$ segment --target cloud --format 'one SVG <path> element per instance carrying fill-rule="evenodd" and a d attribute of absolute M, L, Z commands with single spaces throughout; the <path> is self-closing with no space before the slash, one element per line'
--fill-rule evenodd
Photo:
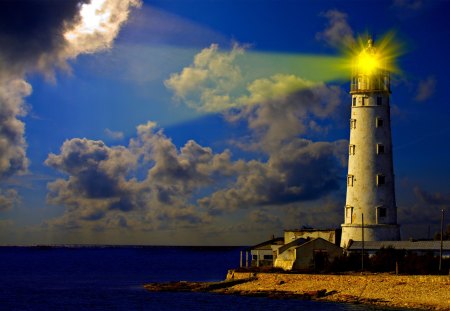
<path fill-rule="evenodd" d="M 2 47 L 0 53 L 1 73 L 14 73 L 20 76 L 27 70 L 31 69 L 36 66 L 42 68 L 44 64 L 50 59 L 49 55 L 64 48 L 65 42 L 62 33 L 65 27 L 70 27 L 75 23 L 77 15 L 79 9 L 77 0 L 59 1 L 39 1 L 33 0 L 29 1 L 21 0 L 16 1 L 2 1 L 0 13 L 0 43 Z"/>
<path fill-rule="evenodd" d="M 416 185 L 412 190 L 416 200 L 408 206 L 400 206 L 398 212 L 398 217 L 401 221 L 399 222 L 406 225 L 415 224 L 431 224 L 436 225 L 440 220 L 440 212 L 442 208 L 449 211 L 450 205 L 450 194 L 447 194 L 439 192 L 431 193 Z"/>
<path fill-rule="evenodd" d="M 281 220 L 278 216 L 274 215 L 273 211 L 272 211 L 265 209 L 258 209 L 250 212 L 249 218 L 252 223 L 262 224 L 266 226 L 270 226 L 275 227 L 282 228 L 282 224 L 283 225 Z"/>
<path fill-rule="evenodd" d="M 337 228 L 342 222 L 342 212 L 345 201 L 345 197 L 333 195 L 329 195 L 322 198 L 319 204 L 307 204 L 307 202 L 301 202 L 301 205 L 297 204 L 291 204 L 287 206 L 286 214 L 288 219 L 286 225 L 298 228 L 299 225 L 312 227 L 315 228 Z"/>
<path fill-rule="evenodd" d="M 334 116 L 337 109 L 342 103 L 341 99 L 342 93 L 340 88 L 319 83 L 313 84 L 298 77 L 285 75 L 276 75 L 277 79 L 264 79 L 261 87 L 255 88 L 251 87 L 259 84 L 263 79 L 257 80 L 250 84 L 251 94 L 250 98 L 257 98 L 261 104 L 247 105 L 237 112 L 232 112 L 226 115 L 230 121 L 242 120 L 246 121 L 254 136 L 254 148 L 261 149 L 269 153 L 276 150 L 285 143 L 293 139 L 299 135 L 303 135 L 312 130 L 316 131 L 320 131 L 320 126 L 317 122 L 311 128 L 311 121 L 315 119 L 326 119 Z M 273 95 L 272 89 L 283 89 L 280 93 L 286 92 L 284 96 Z"/>
<path fill-rule="evenodd" d="M 280 146 L 278 152 L 273 152 L 267 162 L 249 161 L 240 172 L 235 184 L 229 188 L 220 190 L 207 197 L 200 199 L 199 204 L 214 214 L 236 209 L 264 205 L 281 205 L 296 202 L 314 200 L 339 189 L 341 183 L 340 178 L 340 164 L 335 155 L 341 153 L 345 142 L 330 143 L 326 142 L 314 142 L 303 139 L 294 139 L 289 143 Z"/>
<path fill-rule="evenodd" d="M 107 127 L 104 131 L 104 132 L 106 135 L 108 137 L 114 140 L 120 140 L 124 138 L 124 133 L 120 131 L 115 131 L 111 130 L 108 128 Z"/>
<path fill-rule="evenodd" d="M 138 7 L 142 4 L 140 0 L 91 0 L 91 3 L 81 4 L 78 21 L 63 34 L 67 44 L 63 51 L 65 58 L 72 58 L 82 53 L 93 53 L 101 50 L 110 48 L 122 25 L 129 17 L 131 7 Z"/>
<path fill-rule="evenodd" d="M 435 205 L 450 206 L 450 195 L 447 195 L 442 193 L 436 192 L 438 193 L 430 193 L 418 187 L 415 187 L 414 190 L 415 195 L 419 202 L 424 204 L 431 205 Z"/>
<path fill-rule="evenodd" d="M 393 3 L 393 7 L 399 9 L 416 11 L 422 9 L 424 5 L 424 1 L 422 0 L 394 0 Z"/>
<path fill-rule="evenodd" d="M 391 6 L 391 8 L 398 18 L 403 21 L 404 20 L 414 18 L 432 8 L 437 6 L 441 2 L 437 1 L 411 0 L 394 0 Z"/>
<path fill-rule="evenodd" d="M 204 49 L 195 56 L 193 64 L 184 68 L 181 72 L 172 74 L 165 82 L 165 86 L 174 92 L 175 99 L 198 111 L 206 113 L 227 111 L 234 108 L 240 109 L 244 107 L 274 101 L 285 100 L 295 93 L 305 89 L 311 89 L 322 84 L 312 82 L 292 74 L 275 74 L 271 76 L 248 81 L 243 77 L 241 69 L 236 59 L 245 53 L 245 47 L 235 45 L 230 52 L 220 52 L 218 44 L 213 44 L 209 47 Z"/>
<path fill-rule="evenodd" d="M 349 25 L 347 21 L 348 16 L 346 13 L 336 10 L 330 10 L 320 15 L 328 19 L 327 27 L 324 31 L 316 34 L 316 39 L 326 42 L 329 46 L 335 47 L 350 46 L 355 43 L 354 34 L 352 29 Z"/>
<path fill-rule="evenodd" d="M 319 121 L 334 117 L 337 108 L 342 102 L 342 92 L 340 88 L 312 82 L 291 74 L 276 74 L 269 77 L 256 79 L 245 84 L 236 61 L 237 56 L 246 53 L 243 49 L 220 53 L 217 45 L 212 45 L 195 56 L 193 65 L 185 68 L 178 74 L 173 74 L 166 82 L 166 86 L 174 91 L 175 97 L 186 102 L 190 106 L 203 111 L 222 111 L 229 122 L 244 121 L 251 132 L 250 140 L 246 140 L 246 150 L 261 152 L 269 157 L 266 162 L 253 160 L 242 163 L 233 183 L 197 200 L 198 205 L 207 210 L 212 215 L 218 215 L 224 212 L 259 206 L 277 206 L 297 202 L 316 200 L 339 189 L 341 169 L 347 164 L 343 156 L 348 145 L 346 141 L 326 142 L 315 142 L 299 137 L 311 131 L 321 132 L 322 128 Z"/>
<path fill-rule="evenodd" d="M 28 160 L 26 156 L 26 142 L 24 136 L 25 124 L 17 118 L 26 114 L 26 109 L 23 102 L 23 97 L 28 96 L 31 92 L 31 87 L 28 83 L 21 79 L 2 79 L 0 76 L 0 180 L 13 174 L 26 172 L 28 165 Z"/>
<path fill-rule="evenodd" d="M 54 79 L 54 70 L 58 68 L 68 70 L 67 61 L 76 57 L 82 53 L 91 53 L 109 48 L 122 25 L 128 17 L 131 7 L 140 5 L 140 0 L 92 0 L 91 2 L 74 0 L 58 1 L 16 0 L 18 1 L 2 1 L 0 11 L 0 83 L 0 181 L 10 176 L 26 172 L 29 164 L 26 154 L 25 125 L 21 119 L 27 114 L 28 108 L 23 99 L 31 94 L 32 88 L 24 79 L 27 73 L 38 72 L 43 74 L 49 79 Z"/>
<path fill-rule="evenodd" d="M 124 230 L 156 230 L 178 228 L 191 228 L 195 226 L 212 224 L 223 213 L 249 208 L 252 219 L 262 222 L 269 222 L 274 226 L 279 226 L 281 221 L 277 216 L 269 217 L 268 213 L 253 213 L 252 208 L 266 206 L 282 206 L 290 203 L 316 200 L 331 193 L 340 188 L 342 164 L 338 155 L 345 154 L 347 141 L 327 142 L 314 142 L 296 137 L 280 145 L 277 151 L 270 150 L 268 161 L 248 160 L 232 160 L 232 154 L 227 150 L 215 154 L 211 148 L 202 146 L 191 139 L 178 149 L 153 121 L 137 126 L 137 136 L 131 139 L 128 145 L 110 147 L 101 141 L 76 138 L 66 141 L 61 147 L 60 154 L 49 154 L 45 164 L 68 176 L 48 183 L 48 203 L 65 206 L 65 214 L 47 222 L 47 227 L 76 230 L 86 228 L 93 230 L 119 229 Z"/>
<path fill-rule="evenodd" d="M 229 151 L 214 154 L 210 148 L 203 147 L 191 140 L 178 150 L 174 145 L 152 121 L 137 127 L 137 137 L 131 139 L 128 146 L 109 147 L 101 141 L 75 138 L 64 143 L 59 154 L 50 154 L 45 163 L 49 166 L 67 175 L 66 179 L 60 178 L 48 184 L 48 203 L 56 205 L 63 205 L 66 209 L 64 215 L 48 222 L 49 226 L 76 229 L 83 227 L 107 228 L 115 226 L 145 230 L 151 230 L 177 226 L 191 226 L 209 222 L 209 216 L 189 203 L 196 190 L 213 185 L 218 175 L 226 177 L 237 171 L 240 162 L 231 163 Z M 147 173 L 144 178 L 138 179 L 138 169 L 147 168 Z"/>
<path fill-rule="evenodd" d="M 14 189 L 10 189 L 4 190 L 0 189 L 0 211 L 8 210 L 20 202 L 20 198 L 18 195 L 17 191 Z"/>
<path fill-rule="evenodd" d="M 0 63 L 5 65 L 1 66 L 3 74 L 8 75 L 12 74 L 21 77 L 27 72 L 34 71 L 44 72 L 51 79 L 55 68 L 68 68 L 66 61 L 83 53 L 91 53 L 110 48 L 121 26 L 127 19 L 130 12 L 130 8 L 139 6 L 141 2 L 137 0 L 93 0 L 89 2 L 80 0 L 54 1 L 18 0 L 2 2 L 0 16 L 0 43 L 3 48 L 0 52 Z"/>
<path fill-rule="evenodd" d="M 115 227 L 130 230 L 153 230 L 180 227 L 191 228 L 195 226 L 217 223 L 227 213 L 249 208 L 249 217 L 258 223 L 269 222 L 277 228 L 281 221 L 277 216 L 269 217 L 268 213 L 255 213 L 252 208 L 284 206 L 298 202 L 308 202 L 320 199 L 340 188 L 342 168 L 347 163 L 342 158 L 349 144 L 345 141 L 327 142 L 316 142 L 300 137 L 312 131 L 319 134 L 325 127 L 322 121 L 333 118 L 337 109 L 341 104 L 342 91 L 338 87 L 312 82 L 292 74 L 276 74 L 246 82 L 236 59 L 246 51 L 236 44 L 229 52 L 220 52 L 218 45 L 213 44 L 208 48 L 204 49 L 195 56 L 191 65 L 172 75 L 165 82 L 166 87 L 172 90 L 175 98 L 186 103 L 190 107 L 203 112 L 222 112 L 229 122 L 245 122 L 250 132 L 250 149 L 264 155 L 264 160 L 234 160 L 228 149 L 216 154 L 209 148 L 189 139 L 181 148 L 177 148 L 173 143 L 153 121 L 137 126 L 137 135 L 130 140 L 128 145 L 109 147 L 104 142 L 75 138 L 64 143 L 59 154 L 49 154 L 46 164 L 67 175 L 48 184 L 48 203 L 66 206 L 64 215 L 48 222 L 49 226 L 61 228 L 104 230 Z"/>
<path fill-rule="evenodd" d="M 184 101 L 189 107 L 202 111 L 209 112 L 215 112 L 231 108 L 237 105 L 233 100 L 230 94 L 242 84 L 242 77 L 240 69 L 234 62 L 237 56 L 244 52 L 243 48 L 235 45 L 231 51 L 227 53 L 220 53 L 219 48 L 217 44 L 212 44 L 209 48 L 205 48 L 195 56 L 193 64 L 185 68 L 179 73 L 174 73 L 164 82 L 165 86 L 173 91 L 176 99 Z"/>
<path fill-rule="evenodd" d="M 415 100 L 421 102 L 425 101 L 432 97 L 434 95 L 436 87 L 436 79 L 432 76 L 428 76 L 425 80 L 421 80 L 418 85 L 417 92 L 416 97 L 415 95 Z"/>

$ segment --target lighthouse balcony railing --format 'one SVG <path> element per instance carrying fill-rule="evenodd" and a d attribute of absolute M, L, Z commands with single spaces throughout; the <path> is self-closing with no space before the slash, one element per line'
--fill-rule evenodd
<path fill-rule="evenodd" d="M 390 87 L 387 85 L 373 85 L 361 83 L 353 83 L 352 82 L 350 91 L 353 92 L 390 92 Z"/>
<path fill-rule="evenodd" d="M 390 74 L 385 71 L 370 75 L 365 74 L 355 73 L 351 80 L 351 87 L 350 92 L 357 92 L 361 91 L 363 92 L 367 91 L 372 92 L 390 92 Z"/>

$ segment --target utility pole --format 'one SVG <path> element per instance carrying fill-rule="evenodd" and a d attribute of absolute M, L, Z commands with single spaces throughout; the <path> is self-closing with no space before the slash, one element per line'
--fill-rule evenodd
<path fill-rule="evenodd" d="M 444 215 L 445 211 L 444 208 L 442 208 L 441 213 L 441 224 L 440 241 L 440 250 L 439 267 L 439 272 L 442 273 L 442 266 L 443 248 L 443 235 L 444 219 Z"/>
<path fill-rule="evenodd" d="M 362 220 L 361 218 L 362 224 L 361 226 L 362 230 L 362 251 L 361 266 L 361 270 L 364 271 L 364 215 L 362 212 Z"/>

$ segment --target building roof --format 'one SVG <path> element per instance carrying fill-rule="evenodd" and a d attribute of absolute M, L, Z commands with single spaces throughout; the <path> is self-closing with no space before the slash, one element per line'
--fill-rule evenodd
<path fill-rule="evenodd" d="M 293 247 L 296 247 L 305 243 L 310 240 L 309 238 L 305 239 L 306 238 L 299 238 L 282 246 L 278 249 L 278 253 L 280 254 L 289 249 Z"/>
<path fill-rule="evenodd" d="M 323 242 L 333 247 L 334 248 L 340 248 L 339 246 L 334 244 L 335 243 L 330 242 L 325 239 L 318 237 L 320 238 L 306 239 L 300 238 L 279 248 L 279 254 L 280 254 L 289 249 L 294 248 L 292 249 L 297 249 L 303 247 L 304 247 L 309 244 L 316 242 Z"/>
<path fill-rule="evenodd" d="M 440 241 L 364 241 L 364 249 L 368 251 L 375 251 L 384 248 L 392 247 L 396 249 L 402 250 L 421 251 L 440 251 Z M 347 249 L 349 251 L 362 249 L 362 241 L 351 241 Z M 443 241 L 443 251 L 450 251 L 450 241 Z"/>
<path fill-rule="evenodd" d="M 271 249 L 271 246 L 274 245 L 283 245 L 284 243 L 284 238 L 282 237 L 278 237 L 261 243 L 251 247 L 252 250 L 260 249 L 258 250 L 267 249 Z"/>
<path fill-rule="evenodd" d="M 342 230 L 339 228 L 321 229 L 307 228 L 302 228 L 300 229 L 285 229 L 284 232 L 326 232 Z"/>

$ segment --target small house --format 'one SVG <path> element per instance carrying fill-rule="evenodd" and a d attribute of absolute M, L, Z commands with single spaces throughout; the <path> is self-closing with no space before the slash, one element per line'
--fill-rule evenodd
<path fill-rule="evenodd" d="M 276 252 L 276 250 L 284 244 L 284 238 L 278 237 L 253 246 L 250 251 L 251 253 L 251 267 L 257 267 L 268 266 L 272 267 L 274 259 Z"/>
<path fill-rule="evenodd" d="M 274 266 L 285 270 L 310 271 L 322 271 L 337 257 L 341 256 L 343 252 L 343 249 L 337 245 L 319 237 L 320 238 L 307 239 L 301 238 L 293 241 L 279 248 L 278 249 L 276 258 L 274 262 Z"/>

